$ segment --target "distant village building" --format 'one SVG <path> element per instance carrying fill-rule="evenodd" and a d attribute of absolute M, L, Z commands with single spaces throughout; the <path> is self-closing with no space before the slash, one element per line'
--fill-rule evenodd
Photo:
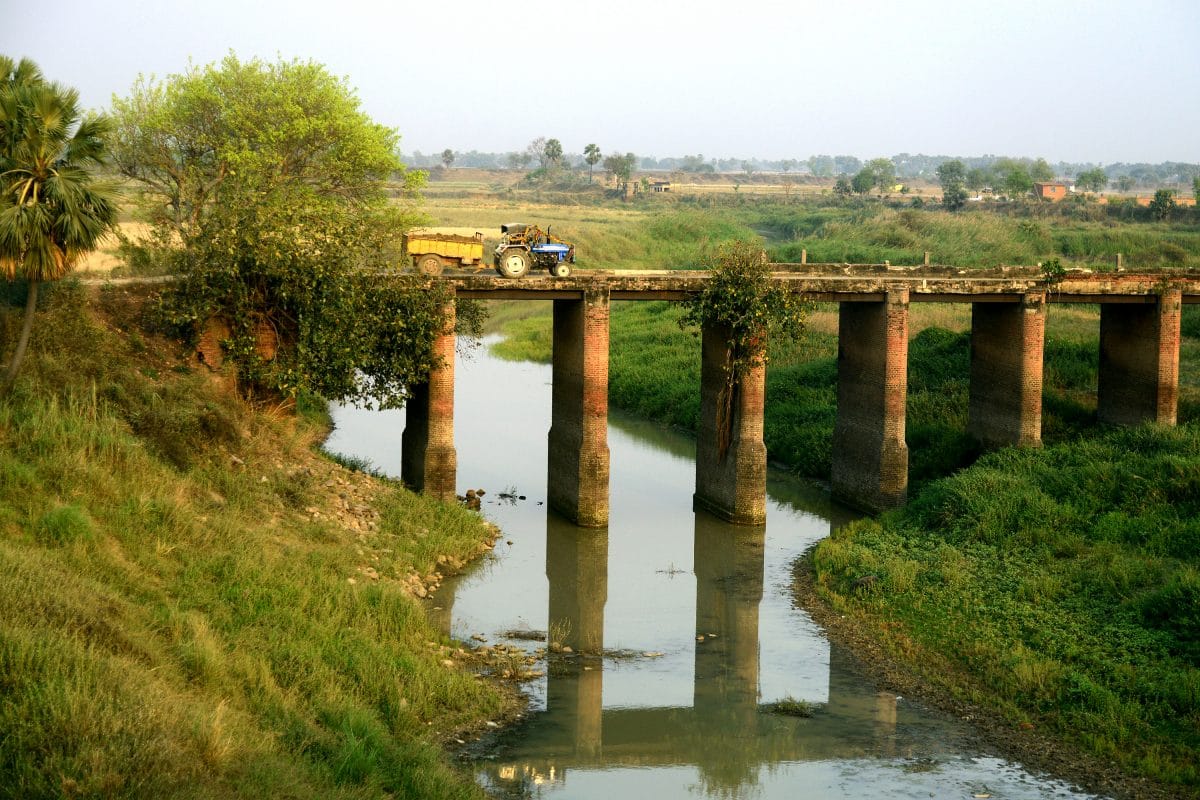
<path fill-rule="evenodd" d="M 1034 182 L 1034 194 L 1038 199 L 1056 202 L 1066 198 L 1068 193 L 1068 189 L 1066 184 L 1061 182 Z"/>
<path fill-rule="evenodd" d="M 671 192 L 671 181 L 657 180 L 659 181 L 650 181 L 649 186 L 652 192 L 658 193 Z"/>

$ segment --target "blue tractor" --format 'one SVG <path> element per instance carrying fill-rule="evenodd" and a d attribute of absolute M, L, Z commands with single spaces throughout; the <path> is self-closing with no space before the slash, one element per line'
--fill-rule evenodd
<path fill-rule="evenodd" d="M 568 276 L 575 261 L 575 248 L 573 244 L 560 240 L 552 235 L 549 226 L 544 233 L 537 226 L 520 223 L 509 223 L 501 226 L 502 239 L 494 251 L 494 267 L 501 276 L 511 278 L 520 278 L 534 268 L 544 268 L 554 277 L 563 278 Z"/>

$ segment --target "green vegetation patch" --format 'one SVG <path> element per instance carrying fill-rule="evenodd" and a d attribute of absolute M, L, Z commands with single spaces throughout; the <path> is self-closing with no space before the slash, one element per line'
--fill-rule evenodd
<path fill-rule="evenodd" d="M 819 588 L 839 611 L 876 621 L 893 654 L 920 668 L 928 652 L 949 660 L 951 670 L 931 670 L 925 677 L 969 699 L 995 707 L 1012 721 L 1047 728 L 1125 769 L 1197 792 L 1200 776 L 1195 756 L 1200 746 L 1200 424 L 1174 428 L 1149 426 L 1111 431 L 1099 436 L 1036 450 L 1009 449 L 987 455 L 965 471 L 929 484 L 906 508 L 878 519 L 854 522 L 817 546 L 811 557 Z"/>
<path fill-rule="evenodd" d="M 346 471 L 311 450 L 324 431 L 312 421 L 256 413 L 217 389 L 175 346 L 145 331 L 126 336 L 133 315 L 97 317 L 76 288 L 60 287 L 46 297 L 24 373 L 0 407 L 0 701 L 0 798 L 480 797 L 470 778 L 451 767 L 438 743 L 455 729 L 503 714 L 507 702 L 464 670 L 444 665 L 439 635 L 404 585 L 406 576 L 432 573 L 441 554 L 464 560 L 480 552 L 489 534 L 477 514 L 412 495 L 393 484 Z M 359 527 L 339 518 L 341 491 L 373 510 Z M 128 306 L 115 289 L 100 299 L 105 307 Z M 11 329 L 16 316 L 0 308 L 0 324 Z"/>

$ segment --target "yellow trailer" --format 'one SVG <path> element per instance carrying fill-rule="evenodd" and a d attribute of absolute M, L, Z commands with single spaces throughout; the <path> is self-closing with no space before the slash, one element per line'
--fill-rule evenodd
<path fill-rule="evenodd" d="M 406 251 L 416 269 L 423 274 L 432 275 L 440 274 L 447 266 L 456 267 L 473 267 L 481 270 L 485 265 L 483 261 L 484 235 L 478 232 L 471 236 L 416 232 L 411 232 L 405 235 Z"/>

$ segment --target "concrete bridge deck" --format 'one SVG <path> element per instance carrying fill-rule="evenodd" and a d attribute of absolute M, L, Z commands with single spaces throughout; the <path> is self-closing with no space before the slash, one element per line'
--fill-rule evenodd
<path fill-rule="evenodd" d="M 881 302 L 888 292 L 906 288 L 911 302 L 1019 302 L 1028 292 L 1047 291 L 1047 303 L 1152 302 L 1167 287 L 1180 291 L 1184 303 L 1200 303 L 1200 272 L 1159 272 L 1149 273 L 1068 271 L 1060 280 L 1049 284 L 1042 270 L 1035 267 L 1007 267 L 988 270 L 930 266 L 894 267 L 886 265 L 772 264 L 773 280 L 813 300 L 828 302 Z M 443 278 L 454 285 L 458 296 L 482 299 L 581 299 L 586 292 L 606 291 L 611 300 L 655 300 L 682 301 L 699 291 L 710 276 L 706 270 L 578 270 L 565 279 L 537 273 L 516 280 L 501 277 L 489 271 L 468 275 L 448 275 Z"/>

